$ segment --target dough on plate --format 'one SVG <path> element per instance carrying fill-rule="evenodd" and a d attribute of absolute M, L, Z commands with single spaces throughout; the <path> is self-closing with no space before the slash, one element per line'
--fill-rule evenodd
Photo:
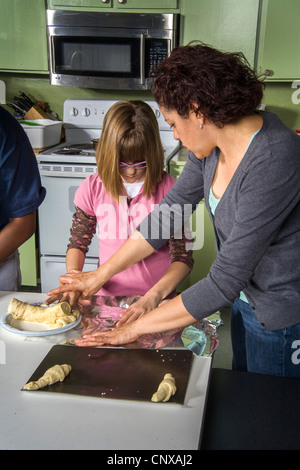
<path fill-rule="evenodd" d="M 44 323 L 49 325 L 53 328 L 59 328 L 75 321 L 79 315 L 79 311 L 72 311 L 70 304 L 65 301 L 57 303 L 48 307 L 36 306 L 13 298 L 8 307 L 8 313 L 10 313 L 15 320 L 22 320 L 30 322 Z"/>
<path fill-rule="evenodd" d="M 71 366 L 67 364 L 63 364 L 61 365 L 56 365 L 48 369 L 45 373 L 40 379 L 36 381 L 32 381 L 26 384 L 23 388 L 25 390 L 37 390 L 43 388 L 47 386 L 55 383 L 59 381 L 62 382 L 65 378 L 69 374 L 71 370 Z"/>
<path fill-rule="evenodd" d="M 156 393 L 154 393 L 151 399 L 151 401 L 156 402 L 165 402 L 169 400 L 176 392 L 177 389 L 175 383 L 175 378 L 169 373 L 165 374 L 163 381 L 159 384 L 159 385 Z"/>

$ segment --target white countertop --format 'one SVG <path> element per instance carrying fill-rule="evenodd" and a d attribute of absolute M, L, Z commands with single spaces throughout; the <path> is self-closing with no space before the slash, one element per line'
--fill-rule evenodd
<path fill-rule="evenodd" d="M 190 450 L 197 449 L 202 422 L 211 363 L 211 358 L 194 356 L 184 405 L 172 403 L 160 404 L 122 400 L 96 398 L 53 393 L 24 393 L 21 389 L 54 344 L 58 344 L 64 340 L 64 335 L 54 335 L 47 337 L 27 337 L 12 333 L 0 327 L 0 450 L 41 450 L 89 449 L 100 450 L 156 450 L 163 449 Z M 23 301 L 38 302 L 46 299 L 46 294 L 6 292 L 0 291 L 0 316 L 6 313 L 8 304 L 13 297 Z"/>

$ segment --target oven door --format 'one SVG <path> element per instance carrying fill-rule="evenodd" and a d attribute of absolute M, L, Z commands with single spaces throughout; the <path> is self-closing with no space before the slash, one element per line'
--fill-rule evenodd
<path fill-rule="evenodd" d="M 41 275 L 40 273 L 41 283 L 41 292 L 46 293 L 55 288 L 59 286 L 59 280 L 60 276 L 66 272 L 66 262 L 65 257 L 61 256 L 41 256 L 40 267 Z M 98 265 L 98 260 L 95 258 L 86 258 L 86 260 L 83 269 L 84 272 L 89 271 L 93 271 L 97 269 Z"/>
<path fill-rule="evenodd" d="M 84 170 L 91 167 L 80 166 L 75 176 L 71 176 L 67 173 L 61 173 L 61 176 L 57 176 L 58 172 L 50 171 L 48 175 L 44 172 L 40 170 L 42 183 L 47 192 L 44 202 L 39 208 L 38 212 L 39 226 L 40 250 L 41 255 L 54 255 L 65 256 L 70 236 L 70 230 L 72 223 L 72 216 L 75 212 L 74 201 L 74 196 L 77 189 L 87 174 Z M 87 255 L 98 259 L 99 255 L 99 243 L 97 233 L 95 233 Z"/>
<path fill-rule="evenodd" d="M 96 166 L 79 165 L 73 167 L 71 172 L 64 171 L 66 165 L 60 164 L 41 164 L 39 166 L 42 183 L 47 192 L 45 200 L 38 210 L 40 249 L 41 256 L 40 261 L 41 292 L 47 292 L 59 285 L 59 277 L 66 272 L 66 251 L 70 236 L 70 230 L 72 223 L 72 215 L 74 214 L 75 208 L 73 201 L 76 190 L 88 173 L 96 170 Z M 83 271 L 89 271 L 97 269 L 99 254 L 99 242 L 97 232 L 94 236 L 85 260 Z M 49 167 L 48 171 L 44 169 L 45 168 Z"/>

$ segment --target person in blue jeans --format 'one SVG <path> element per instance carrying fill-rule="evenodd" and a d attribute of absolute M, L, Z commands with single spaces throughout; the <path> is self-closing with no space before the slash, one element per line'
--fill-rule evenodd
<path fill-rule="evenodd" d="M 21 281 L 20 265 L 18 248 L 34 234 L 36 226 L 36 210 L 45 198 L 46 190 L 42 187 L 36 158 L 26 133 L 18 122 L 7 110 L 0 106 L 0 232 L 0 290 L 9 291 L 16 291 L 20 287 Z"/>
<path fill-rule="evenodd" d="M 233 305 L 232 322 L 233 368 L 252 372 L 293 377 L 300 377 L 300 251 L 300 138 L 273 113 L 258 110 L 262 100 L 264 85 L 242 54 L 222 52 L 203 44 L 192 44 L 174 49 L 170 56 L 157 68 L 152 91 L 163 115 L 174 131 L 174 135 L 188 150 L 188 160 L 175 186 L 171 188 L 162 202 L 140 225 L 137 231 L 108 262 L 95 271 L 78 276 L 62 276 L 59 291 L 80 289 L 84 298 L 91 295 L 113 275 L 150 254 L 165 242 L 164 237 L 150 238 L 149 224 L 156 235 L 172 207 L 176 216 L 181 217 L 186 206 L 196 206 L 203 198 L 214 226 L 217 254 L 208 274 L 175 298 L 133 321 L 127 313 L 123 322 L 113 331 L 86 337 L 86 344 L 121 344 L 133 341 L 141 335 L 189 325 L 229 304 Z"/>

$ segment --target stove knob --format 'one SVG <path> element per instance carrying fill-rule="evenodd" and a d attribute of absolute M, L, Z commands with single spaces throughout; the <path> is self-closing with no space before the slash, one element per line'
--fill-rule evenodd
<path fill-rule="evenodd" d="M 78 109 L 74 107 L 72 108 L 71 108 L 70 113 L 71 117 L 72 115 L 73 117 L 78 115 Z"/>
<path fill-rule="evenodd" d="M 90 115 L 90 109 L 88 108 L 84 108 L 82 112 L 82 116 L 87 117 Z"/>

